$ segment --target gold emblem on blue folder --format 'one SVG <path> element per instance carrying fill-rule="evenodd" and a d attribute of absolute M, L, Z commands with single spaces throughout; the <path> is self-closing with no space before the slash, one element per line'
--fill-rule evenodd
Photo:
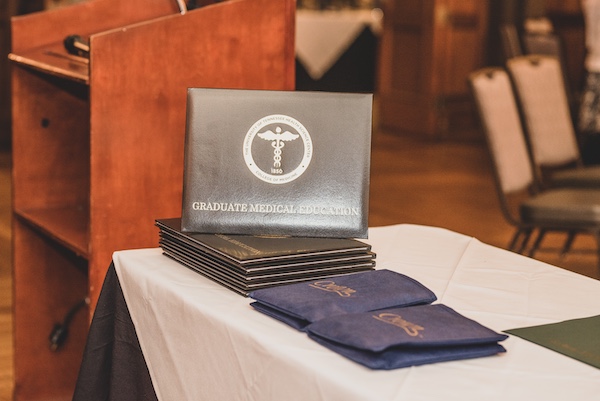
<path fill-rule="evenodd" d="M 398 327 L 404 330 L 409 336 L 414 337 L 419 336 L 421 331 L 425 330 L 425 328 L 421 326 L 414 323 L 408 321 L 404 319 L 399 315 L 391 313 L 381 313 L 377 315 L 373 315 L 374 318 L 381 321 Z"/>
<path fill-rule="evenodd" d="M 310 287 L 318 289 L 325 291 L 336 293 L 342 297 L 350 297 L 357 291 L 348 287 L 336 284 L 334 281 L 328 280 L 322 280 L 324 281 L 319 281 L 309 284 Z"/>

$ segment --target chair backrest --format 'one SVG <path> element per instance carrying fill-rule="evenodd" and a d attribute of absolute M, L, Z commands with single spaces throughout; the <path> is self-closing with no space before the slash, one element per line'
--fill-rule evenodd
<path fill-rule="evenodd" d="M 520 41 L 518 32 L 516 26 L 513 24 L 502 24 L 499 29 L 502 47 L 505 59 L 509 59 L 523 54 Z"/>
<path fill-rule="evenodd" d="M 529 33 L 527 32 L 523 34 L 522 39 L 524 50 L 523 54 L 530 55 L 546 55 L 555 57 L 560 60 L 562 56 L 562 44 L 560 38 L 555 33 Z"/>
<path fill-rule="evenodd" d="M 555 167 L 572 163 L 579 163 L 581 159 L 564 84 L 562 71 L 559 60 L 555 57 L 539 55 L 518 56 L 507 61 L 507 67 L 512 79 L 522 113 L 526 134 L 529 140 L 535 165 L 541 168 L 548 167 Z"/>
<path fill-rule="evenodd" d="M 475 100 L 491 157 L 502 208 L 505 215 L 510 222 L 515 224 L 517 220 L 509 209 L 506 196 L 512 193 L 526 191 L 535 185 L 535 178 L 512 86 L 509 76 L 503 68 L 484 68 L 469 74 L 469 82 L 472 93 Z"/>
<path fill-rule="evenodd" d="M 556 34 L 552 32 L 524 32 L 522 39 L 524 51 L 523 54 L 528 55 L 545 55 L 554 57 L 559 61 L 564 85 L 568 102 L 572 97 L 571 88 L 568 71 L 563 49 L 563 44 L 561 38 Z"/>

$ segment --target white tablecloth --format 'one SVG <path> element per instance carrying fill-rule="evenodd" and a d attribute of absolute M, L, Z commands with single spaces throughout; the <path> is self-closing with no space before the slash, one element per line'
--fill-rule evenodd
<path fill-rule="evenodd" d="M 383 15 L 380 9 L 373 10 L 344 10 L 332 11 L 298 10 L 296 17 L 296 56 L 313 80 L 318 80 L 329 70 L 366 27 L 370 28 L 376 35 L 380 33 Z"/>
<path fill-rule="evenodd" d="M 600 370 L 511 335 L 503 344 L 508 352 L 493 357 L 441 363 L 388 371 L 374 371 L 352 362 L 311 341 L 306 335 L 253 310 L 249 299 L 239 296 L 161 255 L 159 248 L 115 252 L 113 260 L 158 398 L 162 400 L 275 400 L 279 401 L 336 400 L 344 401 L 399 400 L 512 400 L 595 400 L 600 396 Z M 377 254 L 377 267 L 398 271 L 419 281 L 435 292 L 441 302 L 497 331 L 600 314 L 600 282 L 577 274 L 484 244 L 473 238 L 438 228 L 410 225 L 398 225 L 370 229 L 368 240 Z"/>

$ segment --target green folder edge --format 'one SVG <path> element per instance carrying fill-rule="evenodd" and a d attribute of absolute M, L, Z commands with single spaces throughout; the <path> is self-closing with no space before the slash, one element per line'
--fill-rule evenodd
<path fill-rule="evenodd" d="M 592 366 L 600 369 L 600 315 L 590 317 L 568 320 L 556 323 L 505 330 L 504 332 L 521 338 L 555 351 Z"/>

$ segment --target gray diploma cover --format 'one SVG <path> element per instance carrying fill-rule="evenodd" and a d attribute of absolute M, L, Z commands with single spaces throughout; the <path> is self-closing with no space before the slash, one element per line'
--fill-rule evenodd
<path fill-rule="evenodd" d="M 309 237 L 367 238 L 372 112 L 372 94 L 364 94 L 190 88 L 188 92 L 182 218 L 182 231 L 189 232 L 261 235 L 283 235 Z"/>

